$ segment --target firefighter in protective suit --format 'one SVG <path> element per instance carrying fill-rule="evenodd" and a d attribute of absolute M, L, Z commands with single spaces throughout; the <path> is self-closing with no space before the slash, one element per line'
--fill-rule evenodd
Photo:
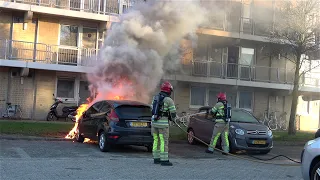
<path fill-rule="evenodd" d="M 153 136 L 154 141 L 153 142 L 153 151 L 152 149 L 154 162 L 156 164 L 160 164 L 163 166 L 172 166 L 172 164 L 169 160 L 168 155 L 168 150 L 169 128 L 169 120 L 173 120 L 176 116 L 176 108 L 173 101 L 170 97 L 173 90 L 172 85 L 168 82 L 164 82 L 161 86 L 161 92 L 157 95 L 153 97 L 152 110 L 153 114 L 152 119 L 152 127 L 151 132 Z M 156 109 L 160 109 L 157 111 L 156 113 Z"/>
<path fill-rule="evenodd" d="M 227 96 L 223 93 L 219 93 L 217 96 L 218 101 L 214 107 L 212 109 L 213 116 L 214 114 L 216 118 L 216 121 L 213 132 L 211 140 L 210 145 L 206 151 L 208 153 L 213 153 L 215 147 L 220 136 L 221 135 L 222 136 L 221 141 L 222 139 L 222 148 L 224 152 L 223 154 L 226 155 L 226 153 L 229 153 L 229 142 L 228 138 L 229 128 L 228 120 L 226 116 L 226 112 L 225 110 L 227 102 L 226 97 Z"/>

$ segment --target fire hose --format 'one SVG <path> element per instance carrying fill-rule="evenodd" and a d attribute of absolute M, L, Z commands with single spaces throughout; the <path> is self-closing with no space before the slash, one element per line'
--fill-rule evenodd
<path fill-rule="evenodd" d="M 254 159 L 243 157 L 229 153 L 227 153 L 219 149 L 212 146 L 200 139 L 193 135 L 190 135 L 194 138 L 205 145 L 209 147 L 211 147 L 215 150 L 219 152 L 224 153 L 233 157 L 250 161 L 264 164 L 268 164 L 284 166 L 300 166 L 301 162 L 294 160 L 291 158 L 284 155 L 278 155 L 268 159 L 262 159 L 251 155 L 247 153 L 246 154 Z M 280 163 L 268 162 L 266 161 L 272 160 L 279 157 L 284 157 L 290 160 L 291 161 L 297 163 L 295 164 L 284 164 Z M 207 112 L 200 112 L 202 113 L 197 113 L 180 117 L 176 118 L 175 120 L 183 118 L 189 117 L 200 114 L 204 114 Z M 173 121 L 179 128 L 181 130 L 185 133 L 188 134 L 188 132 L 181 127 L 176 121 Z M 228 122 L 225 127 L 222 131 L 230 124 Z"/>

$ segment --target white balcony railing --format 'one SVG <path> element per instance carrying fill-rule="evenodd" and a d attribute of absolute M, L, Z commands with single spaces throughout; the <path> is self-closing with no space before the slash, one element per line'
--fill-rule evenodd
<path fill-rule="evenodd" d="M 78 66 L 92 66 L 95 64 L 98 51 L 97 49 L 87 48 L 82 48 L 62 46 L 42 44 L 43 43 L 35 43 L 22 41 L 8 40 L 0 40 L 0 59 L 13 60 L 20 60 L 30 62 L 36 62 L 50 64 L 58 64 Z"/>
<path fill-rule="evenodd" d="M 0 59 L 34 62 L 49 64 L 57 64 L 75 66 L 82 66 L 91 67 L 97 64 L 97 57 L 99 50 L 90 48 L 82 48 L 65 46 L 51 45 L 45 44 L 11 40 L 0 40 Z M 266 82 L 272 83 L 291 84 L 293 83 L 293 72 L 284 68 L 261 66 L 251 66 L 238 64 L 215 62 L 217 61 L 194 61 L 189 65 L 184 65 L 183 72 L 188 75 L 211 78 L 236 79 L 247 81 Z M 317 78 L 309 76 L 304 76 L 300 81 L 303 86 L 320 87 L 320 78 Z"/>
<path fill-rule="evenodd" d="M 194 76 L 207 77 L 211 77 L 229 79 L 238 79 L 247 81 L 266 82 L 272 83 L 291 84 L 293 83 L 293 72 L 287 69 L 283 68 L 276 67 L 258 66 L 251 66 L 238 64 L 228 63 L 224 63 L 212 61 L 193 61 L 190 67 L 184 66 L 185 68 L 191 70 L 187 74 Z M 320 78 L 304 77 L 301 83 L 303 86 L 307 86 L 320 87 Z"/>
<path fill-rule="evenodd" d="M 99 14 L 119 14 L 119 4 L 118 0 L 3 0 L 5 1 L 18 3 L 29 4 L 47 7 L 57 8 L 70 10 L 87 12 Z"/>

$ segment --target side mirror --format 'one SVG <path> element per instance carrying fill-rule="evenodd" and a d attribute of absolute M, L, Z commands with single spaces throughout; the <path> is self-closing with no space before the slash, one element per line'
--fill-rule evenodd
<path fill-rule="evenodd" d="M 53 96 L 54 98 L 54 93 Z"/>
<path fill-rule="evenodd" d="M 65 101 L 68 101 L 68 99 L 65 99 Z"/>

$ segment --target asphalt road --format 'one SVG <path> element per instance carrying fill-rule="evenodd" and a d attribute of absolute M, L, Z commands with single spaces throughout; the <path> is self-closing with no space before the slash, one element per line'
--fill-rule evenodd
<path fill-rule="evenodd" d="M 229 156 L 223 156 L 217 152 L 213 155 L 204 153 L 205 147 L 200 145 L 192 146 L 184 143 L 178 144 L 170 143 L 170 158 L 174 165 L 173 167 L 163 167 L 159 165 L 154 165 L 152 160 L 151 153 L 146 152 L 146 148 L 129 146 L 127 147 L 117 147 L 112 152 L 104 153 L 100 152 L 95 143 L 86 143 L 82 144 L 74 142 L 56 141 L 38 141 L 16 140 L 6 140 L 0 139 L 0 180 L 39 179 L 44 179 L 48 180 L 55 179 L 87 179 L 85 180 L 97 179 L 182 179 L 277 179 L 281 180 L 288 179 L 292 180 L 301 179 L 300 166 L 293 167 L 264 164 L 237 159 Z M 274 149 L 271 154 L 258 157 L 265 158 L 272 157 L 273 154 L 283 153 L 290 154 L 294 159 L 299 159 L 301 147 L 297 146 L 292 147 L 284 146 L 279 146 Z M 289 163 L 287 160 L 279 159 L 271 162 L 284 163 Z M 246 158 L 246 155 L 239 155 Z"/>

